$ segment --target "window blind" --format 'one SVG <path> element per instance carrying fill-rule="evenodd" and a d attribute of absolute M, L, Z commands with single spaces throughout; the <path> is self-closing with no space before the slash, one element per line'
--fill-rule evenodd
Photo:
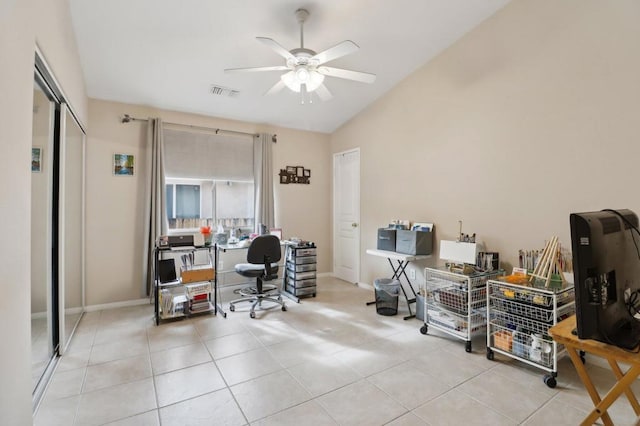
<path fill-rule="evenodd" d="M 189 131 L 169 129 L 164 129 L 165 177 L 172 177 L 237 181 L 253 181 L 253 138 L 249 136 L 219 135 Z"/>

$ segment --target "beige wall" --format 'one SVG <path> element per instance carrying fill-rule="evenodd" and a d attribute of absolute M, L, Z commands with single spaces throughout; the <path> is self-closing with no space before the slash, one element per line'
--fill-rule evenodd
<path fill-rule="evenodd" d="M 328 135 L 280 128 L 267 127 L 250 123 L 232 121 L 90 99 L 89 112 L 91 123 L 87 143 L 87 239 L 90 243 L 87 247 L 86 304 L 95 305 L 143 298 L 142 271 L 143 261 L 142 257 L 145 165 L 146 123 L 136 122 L 121 124 L 120 119 L 125 113 L 141 118 L 160 116 L 165 122 L 170 122 L 221 128 L 247 132 L 268 132 L 277 134 L 278 141 L 273 148 L 275 192 L 276 226 L 283 228 L 284 237 L 298 236 L 316 242 L 319 248 L 319 272 L 329 272 L 331 267 L 329 202 L 330 198 L 330 148 Z M 312 170 L 312 183 L 308 185 L 279 185 L 277 171 L 287 165 L 302 165 Z M 113 176 L 111 170 L 112 155 L 119 152 L 134 154 L 136 159 L 135 177 Z"/>
<path fill-rule="evenodd" d="M 86 102 L 83 80 L 72 31 L 67 0 L 0 0 L 0 67 L 2 74 L 0 81 L 0 114 L 3 118 L 0 145 L 4 160 L 0 173 L 0 214 L 2 218 L 0 231 L 4 240 L 11 242 L 11 247 L 5 246 L 0 247 L 0 268 L 3 272 L 1 286 L 4 296 L 0 302 L 0 341 L 6 342 L 0 357 L 0 376 L 3 382 L 12 385 L 0 387 L 0 424 L 22 425 L 31 424 L 31 384 L 30 323 L 30 238 L 31 206 L 30 202 L 31 174 L 29 165 L 31 154 L 34 51 L 38 41 L 57 79 L 66 92 L 81 118 L 86 118 Z"/>
<path fill-rule="evenodd" d="M 383 260 L 365 255 L 364 250 L 376 245 L 376 228 L 396 218 L 435 222 L 437 239 L 456 239 L 459 219 L 463 221 L 463 232 L 476 233 L 489 250 L 499 251 L 507 266 L 517 261 L 517 249 L 542 248 L 547 238 L 557 234 L 563 244 L 570 246 L 569 219 L 570 212 L 629 207 L 640 214 L 640 200 L 636 186 L 640 179 L 640 119 L 640 24 L 640 3 L 633 0 L 606 2 L 595 0 L 522 0 L 514 1 L 427 65 L 423 67 L 331 136 L 333 153 L 357 146 L 361 148 L 361 202 L 362 226 L 361 281 L 370 283 L 377 277 L 389 275 Z"/>

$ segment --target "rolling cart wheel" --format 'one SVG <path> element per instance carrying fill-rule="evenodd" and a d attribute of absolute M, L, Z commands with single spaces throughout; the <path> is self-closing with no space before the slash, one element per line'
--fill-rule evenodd
<path fill-rule="evenodd" d="M 545 375 L 543 379 L 544 383 L 550 388 L 555 388 L 557 384 L 555 377 L 549 375 Z"/>
<path fill-rule="evenodd" d="M 233 312 L 235 311 L 235 307 L 234 305 L 230 305 L 229 308 L 230 311 Z"/>
<path fill-rule="evenodd" d="M 287 311 L 287 309 L 285 305 L 283 305 L 281 309 L 283 311 Z"/>
<path fill-rule="evenodd" d="M 494 353 L 491 349 L 487 348 L 487 352 L 486 357 L 488 360 L 494 360 Z"/>
<path fill-rule="evenodd" d="M 256 316 L 255 312 L 250 312 L 250 318 L 255 319 L 256 317 Z"/>
<path fill-rule="evenodd" d="M 426 335 L 428 331 L 428 327 L 425 323 L 420 329 L 421 334 Z"/>
<path fill-rule="evenodd" d="M 467 353 L 471 353 L 472 351 L 472 342 L 470 341 L 466 341 L 465 346 L 465 350 Z"/>
<path fill-rule="evenodd" d="M 222 313 L 223 318 L 226 318 L 227 317 L 227 313 L 225 312 Z"/>

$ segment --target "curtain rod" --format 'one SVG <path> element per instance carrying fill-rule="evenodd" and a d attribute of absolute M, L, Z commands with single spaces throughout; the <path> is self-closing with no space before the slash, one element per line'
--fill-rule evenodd
<path fill-rule="evenodd" d="M 206 130 L 215 132 L 215 134 L 219 134 L 219 132 L 247 135 L 255 137 L 259 137 L 259 134 L 230 130 L 200 126 L 178 123 L 169 122 L 165 122 L 165 124 L 176 126 L 186 127 L 195 129 Z M 128 114 L 124 114 L 121 120 L 122 123 L 128 123 L 132 121 L 148 122 L 148 119 L 145 119 L 133 117 Z M 272 140 L 275 144 L 277 141 L 277 135 L 273 135 Z"/>

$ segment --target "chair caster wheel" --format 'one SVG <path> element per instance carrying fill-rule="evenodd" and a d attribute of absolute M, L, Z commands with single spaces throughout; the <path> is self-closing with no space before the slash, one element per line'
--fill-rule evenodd
<path fill-rule="evenodd" d="M 428 327 L 425 323 L 420 329 L 421 334 L 426 335 L 428 331 Z"/>
<path fill-rule="evenodd" d="M 230 311 L 233 312 L 235 311 L 235 307 L 234 305 L 230 305 L 229 308 Z"/>
<path fill-rule="evenodd" d="M 550 388 L 555 388 L 557 384 L 555 377 L 547 375 L 543 378 L 544 383 Z"/>
<path fill-rule="evenodd" d="M 283 305 L 281 309 L 283 311 L 287 311 L 287 307 Z"/>
<path fill-rule="evenodd" d="M 486 359 L 487 358 L 489 360 L 494 360 L 494 353 L 491 349 L 487 349 Z"/>
<path fill-rule="evenodd" d="M 250 318 L 255 319 L 256 315 L 255 312 L 250 312 Z"/>
<path fill-rule="evenodd" d="M 467 341 L 465 344 L 465 351 L 468 353 L 472 352 L 472 345 L 471 341 Z"/>

